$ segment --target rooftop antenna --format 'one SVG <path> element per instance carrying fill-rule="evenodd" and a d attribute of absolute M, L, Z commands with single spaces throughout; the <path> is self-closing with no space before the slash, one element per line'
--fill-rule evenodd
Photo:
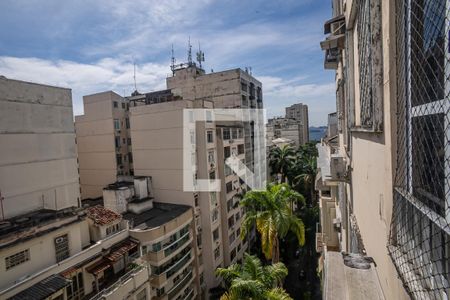
<path fill-rule="evenodd" d="M 134 74 L 133 79 L 134 77 L 134 83 L 135 91 L 137 91 L 136 75 L 136 65 L 135 61 L 133 61 L 134 67 Z"/>
<path fill-rule="evenodd" d="M 190 37 L 189 35 L 188 46 L 188 66 L 191 66 L 192 64 L 192 47 L 190 43 Z"/>
<path fill-rule="evenodd" d="M 172 75 L 175 76 L 175 66 L 176 60 L 174 56 L 174 50 L 173 45 L 172 43 L 171 55 L 172 53 L 171 60 L 171 65 Z"/>
<path fill-rule="evenodd" d="M 205 60 L 204 52 L 201 51 L 200 41 L 199 43 L 199 50 L 196 54 L 197 60 L 199 63 L 199 67 L 202 68 L 202 62 L 206 61 Z"/>

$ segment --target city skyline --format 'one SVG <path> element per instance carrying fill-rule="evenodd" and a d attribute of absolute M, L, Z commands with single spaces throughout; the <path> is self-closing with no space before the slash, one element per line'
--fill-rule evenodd
<path fill-rule="evenodd" d="M 82 96 L 110 89 L 121 95 L 130 95 L 134 89 L 133 74 L 133 62 L 136 62 L 136 80 L 139 91 L 147 92 L 161 89 L 165 84 L 165 79 L 170 73 L 171 48 L 173 43 L 177 63 L 187 61 L 187 42 L 190 37 L 194 56 L 200 45 L 206 56 L 204 67 L 207 72 L 239 67 L 243 69 L 251 66 L 253 75 L 263 83 L 263 91 L 269 118 L 282 115 L 286 106 L 301 102 L 310 106 L 310 122 L 312 126 L 326 125 L 325 117 L 334 101 L 334 80 L 330 73 L 322 69 L 323 59 L 318 44 L 322 37 L 322 23 L 331 16 L 327 4 L 310 1 L 291 1 L 264 3 L 257 1 L 250 3 L 221 3 L 206 1 L 197 1 L 186 5 L 166 0 L 163 4 L 152 1 L 113 4 L 101 1 L 92 2 L 69 2 L 62 5 L 55 1 L 48 1 L 43 4 L 7 1 L 2 3 L 0 38 L 5 42 L 0 45 L 0 74 L 10 78 L 72 88 L 75 116 L 83 113 Z M 21 15 L 21 21 L 17 22 L 16 15 Z M 309 28 L 301 34 L 300 28 Z M 46 22 L 39 22 L 40 18 L 45 18 Z"/>

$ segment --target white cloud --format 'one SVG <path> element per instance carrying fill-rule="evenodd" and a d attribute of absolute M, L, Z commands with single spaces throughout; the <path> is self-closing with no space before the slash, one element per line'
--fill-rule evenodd
<path fill-rule="evenodd" d="M 10 78 L 70 88 L 72 89 L 74 108 L 74 113 L 77 115 L 83 113 L 82 96 L 98 92 L 109 90 L 113 90 L 119 94 L 124 94 L 129 95 L 134 90 L 133 73 L 133 64 L 129 61 L 120 59 L 106 58 L 91 64 L 86 64 L 63 60 L 52 61 L 34 58 L 21 58 L 0 56 L 0 74 Z M 136 70 L 136 76 L 137 86 L 140 91 L 147 91 L 165 89 L 165 79 L 169 71 L 168 66 L 154 63 L 146 63 L 138 66 Z"/>
<path fill-rule="evenodd" d="M 74 111 L 75 115 L 83 113 L 82 96 L 108 90 L 113 90 L 122 95 L 129 95 L 134 90 L 133 75 L 133 64 L 129 60 L 110 58 L 103 59 L 91 64 L 86 64 L 63 60 L 53 61 L 34 58 L 21 58 L 0 56 L 0 74 L 10 78 L 71 88 L 73 95 Z M 318 84 L 303 83 L 308 77 L 300 76 L 286 80 L 282 78 L 273 76 L 256 76 L 263 84 L 264 104 L 268 111 L 268 117 L 284 115 L 284 107 L 300 102 L 309 105 L 310 125 L 325 125 L 326 117 L 334 108 L 334 92 L 335 88 L 334 83 Z M 168 66 L 150 62 L 139 65 L 136 70 L 136 74 L 138 90 L 145 92 L 165 88 L 165 79 L 170 71 Z"/>
<path fill-rule="evenodd" d="M 334 111 L 335 91 L 335 83 L 329 83 L 320 84 L 302 83 L 303 77 L 294 78 L 290 80 L 283 80 L 282 78 L 270 76 L 261 76 L 257 78 L 263 83 L 264 104 L 268 111 L 268 117 L 281 116 L 285 115 L 285 107 L 289 106 L 296 103 L 308 104 L 310 126 L 326 125 L 327 114 Z"/>

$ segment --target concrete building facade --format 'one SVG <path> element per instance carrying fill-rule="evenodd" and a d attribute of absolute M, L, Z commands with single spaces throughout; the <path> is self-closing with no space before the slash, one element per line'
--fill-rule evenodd
<path fill-rule="evenodd" d="M 308 107 L 302 103 L 298 103 L 285 108 L 286 112 L 284 117 L 277 117 L 269 119 L 266 125 L 266 142 L 269 147 L 275 145 L 272 141 L 279 139 L 286 139 L 292 142 L 294 147 L 298 147 L 305 144 L 309 141 L 309 130 Z"/>
<path fill-rule="evenodd" d="M 84 110 L 85 115 L 75 116 L 75 125 L 77 141 L 81 194 L 82 199 L 102 197 L 103 188 L 110 183 L 116 181 L 118 175 L 133 175 L 133 167 L 131 149 L 131 140 L 129 134 L 128 100 L 111 91 L 108 91 L 83 97 Z"/>
<path fill-rule="evenodd" d="M 0 77 L 0 142 L 1 146 L 0 171 L 0 219 L 5 220 L 26 213 L 41 209 L 60 210 L 66 208 L 79 206 L 80 197 L 77 164 L 77 150 L 75 144 L 75 134 L 72 119 L 71 89 L 67 89 L 41 85 Z"/>
<path fill-rule="evenodd" d="M 449 180 L 448 157 L 449 128 L 448 115 L 448 59 L 446 44 L 448 30 L 447 1 L 348 1 L 334 0 L 333 4 L 333 18 L 325 22 L 325 33 L 329 36 L 320 44 L 325 53 L 325 68 L 335 70 L 336 74 L 337 144 L 323 139 L 319 147 L 320 175 L 316 183 L 320 196 L 322 224 L 317 236 L 317 249 L 323 252 L 325 281 L 340 272 L 337 264 L 330 264 L 336 251 L 344 251 L 370 258 L 376 263 L 370 268 L 376 272 L 379 286 L 385 299 L 446 299 L 450 296 L 449 218 L 448 205 L 449 201 L 448 184 Z M 339 285 L 352 285 L 336 276 L 332 284 L 324 287 L 324 292 L 341 298 L 360 299 L 336 290 Z"/>

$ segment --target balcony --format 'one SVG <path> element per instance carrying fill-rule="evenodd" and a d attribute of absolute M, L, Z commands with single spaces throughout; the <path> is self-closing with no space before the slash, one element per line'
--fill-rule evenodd
<path fill-rule="evenodd" d="M 131 270 L 122 276 L 115 282 L 110 286 L 91 298 L 92 300 L 105 299 L 105 300 L 123 298 L 127 295 L 132 293 L 141 286 L 148 281 L 149 275 L 148 268 L 144 265 L 138 265 L 137 267 Z"/>
<path fill-rule="evenodd" d="M 175 257 L 172 260 L 174 263 L 166 268 L 165 270 L 161 271 L 157 271 L 152 274 L 153 279 L 151 280 L 154 285 L 160 286 L 166 282 L 171 277 L 189 263 L 193 260 L 192 252 L 190 248 L 185 253 L 184 251 L 180 253 Z M 177 257 L 180 256 L 180 258 Z"/>
<path fill-rule="evenodd" d="M 167 258 L 178 250 L 182 248 L 186 245 L 192 242 L 192 239 L 190 235 L 189 231 L 183 235 L 177 240 L 169 244 L 164 245 L 164 248 L 159 251 L 155 252 L 152 251 L 147 253 L 146 258 L 148 260 L 152 262 L 159 263 L 161 263 L 161 260 Z"/>
<path fill-rule="evenodd" d="M 188 274 L 171 289 L 168 293 L 168 299 L 170 300 L 175 299 L 182 289 L 192 281 L 193 277 L 193 271 L 191 270 Z"/>

